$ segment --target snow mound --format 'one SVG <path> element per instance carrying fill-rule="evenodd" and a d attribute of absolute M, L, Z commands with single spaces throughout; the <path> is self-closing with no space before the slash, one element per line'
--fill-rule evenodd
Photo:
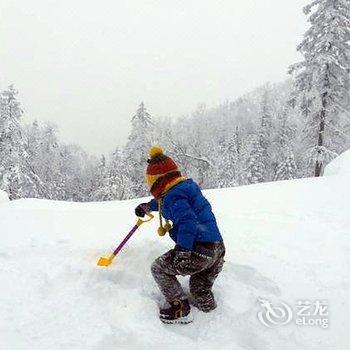
<path fill-rule="evenodd" d="M 7 202 L 9 199 L 7 193 L 1 190 L 0 191 L 0 203 L 3 202 Z"/>
<path fill-rule="evenodd" d="M 72 203 L 38 200 L 19 200 L 1 204 L 0 211 L 0 329 L 1 349 L 67 350 L 72 349 L 115 350 L 165 349 L 224 350 L 311 350 L 350 349 L 350 256 L 350 188 L 346 177 L 323 177 L 255 185 L 238 188 L 205 191 L 211 201 L 224 237 L 227 250 L 225 266 L 214 287 L 218 308 L 207 315 L 193 308 L 194 322 L 188 325 L 163 325 L 158 318 L 158 307 L 163 301 L 150 273 L 150 265 L 155 258 L 174 246 L 168 237 L 160 238 L 156 233 L 157 219 L 141 227 L 109 268 L 98 268 L 95 263 L 100 256 L 109 254 L 135 222 L 133 207 L 144 199 L 130 201 L 101 203 Z M 311 324 L 302 326 L 295 324 L 298 301 L 327 301 L 330 327 L 326 329 Z M 293 309 L 294 319 L 288 324 L 268 328 L 259 321 L 257 315 L 264 310 L 259 303 L 259 297 L 279 306 L 284 301 Z M 181 279 L 188 293 L 188 278 Z"/>
<path fill-rule="evenodd" d="M 326 176 L 337 175 L 346 176 L 350 176 L 350 150 L 347 150 L 341 154 L 337 157 L 325 167 L 324 175 Z"/>

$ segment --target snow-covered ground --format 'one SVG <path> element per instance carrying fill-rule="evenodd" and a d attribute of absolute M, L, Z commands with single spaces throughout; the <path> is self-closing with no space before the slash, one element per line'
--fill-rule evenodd
<path fill-rule="evenodd" d="M 149 268 L 152 261 L 172 246 L 170 238 L 161 238 L 156 235 L 157 220 L 142 226 L 110 268 L 100 268 L 95 265 L 99 256 L 108 254 L 135 222 L 133 208 L 140 200 L 117 202 L 80 204 L 39 200 L 22 200 L 0 203 L 0 349 L 166 349 L 288 349 L 292 350 L 307 349 L 350 350 L 350 190 L 348 176 L 350 169 L 350 151 L 334 161 L 324 177 L 255 185 L 238 188 L 205 191 L 212 203 L 227 246 L 226 264 L 214 288 L 219 307 L 212 313 L 204 314 L 194 309 L 194 323 L 185 326 L 160 324 L 157 305 L 163 301 L 152 279 Z M 329 327 L 296 325 L 297 301 L 328 301 Z M 263 309 L 258 301 L 259 296 L 279 306 L 281 302 L 288 303 L 295 315 L 289 324 L 269 328 L 259 322 L 257 315 Z"/>

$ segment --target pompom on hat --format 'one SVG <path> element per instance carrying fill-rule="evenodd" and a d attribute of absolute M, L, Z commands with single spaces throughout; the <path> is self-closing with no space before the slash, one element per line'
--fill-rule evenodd
<path fill-rule="evenodd" d="M 171 187 L 180 182 L 184 180 L 178 167 L 176 163 L 171 158 L 164 154 L 164 152 L 162 148 L 158 146 L 152 146 L 149 151 L 149 156 L 148 163 L 145 176 L 147 184 L 153 196 L 158 199 L 163 193 Z"/>
<path fill-rule="evenodd" d="M 162 148 L 158 146 L 152 146 L 149 151 L 149 157 L 152 158 L 153 158 L 159 155 L 164 155 L 164 152 Z"/>

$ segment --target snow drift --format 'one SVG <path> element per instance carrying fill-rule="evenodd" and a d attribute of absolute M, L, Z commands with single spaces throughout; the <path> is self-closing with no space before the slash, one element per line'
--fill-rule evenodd
<path fill-rule="evenodd" d="M 0 191 L 0 203 L 3 202 L 5 202 L 9 200 L 7 193 L 1 190 Z"/>
<path fill-rule="evenodd" d="M 341 154 L 329 164 L 327 166 L 325 169 L 324 174 L 326 176 L 336 175 L 345 176 L 350 176 L 350 150 L 345 152 Z"/>
<path fill-rule="evenodd" d="M 159 349 L 260 349 L 308 349 L 350 349 L 350 302 L 350 244 L 349 233 L 350 225 L 349 206 L 350 190 L 347 177 L 341 175 L 350 172 L 350 153 L 347 152 L 332 163 L 326 173 L 339 175 L 255 185 L 238 188 L 205 191 L 211 201 L 226 243 L 227 251 L 225 267 L 214 288 L 219 308 L 207 315 L 194 309 L 194 323 L 186 326 L 160 324 L 157 305 L 163 301 L 149 271 L 151 261 L 173 246 L 169 238 L 161 238 L 156 235 L 157 221 L 142 226 L 109 269 L 99 268 L 95 264 L 99 256 L 109 253 L 134 223 L 133 207 L 141 200 L 101 203 L 70 203 L 39 200 L 19 200 L 0 204 L 1 245 L 0 250 L 0 349 Z M 297 326 L 293 320 L 287 325 L 269 328 L 259 322 L 257 315 L 262 309 L 257 298 L 263 298 L 277 304 L 284 301 L 294 309 L 298 301 L 326 300 L 329 306 L 329 327 L 325 329 L 318 326 Z"/>

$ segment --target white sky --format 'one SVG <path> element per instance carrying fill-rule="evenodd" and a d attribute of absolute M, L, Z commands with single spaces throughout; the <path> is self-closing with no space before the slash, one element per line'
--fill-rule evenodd
<path fill-rule="evenodd" d="M 0 90 L 13 83 L 20 92 L 20 99 L 25 112 L 25 120 L 53 121 L 58 125 L 63 141 L 76 142 L 92 153 L 108 152 L 125 142 L 130 125 L 130 119 L 142 100 L 152 116 L 174 116 L 189 115 L 201 102 L 212 107 L 228 98 L 232 99 L 268 81 L 280 81 L 287 77 L 287 66 L 301 59 L 295 49 L 307 27 L 306 17 L 302 14 L 302 7 L 310 1 L 302 0 L 99 0 L 0 0 Z"/>

